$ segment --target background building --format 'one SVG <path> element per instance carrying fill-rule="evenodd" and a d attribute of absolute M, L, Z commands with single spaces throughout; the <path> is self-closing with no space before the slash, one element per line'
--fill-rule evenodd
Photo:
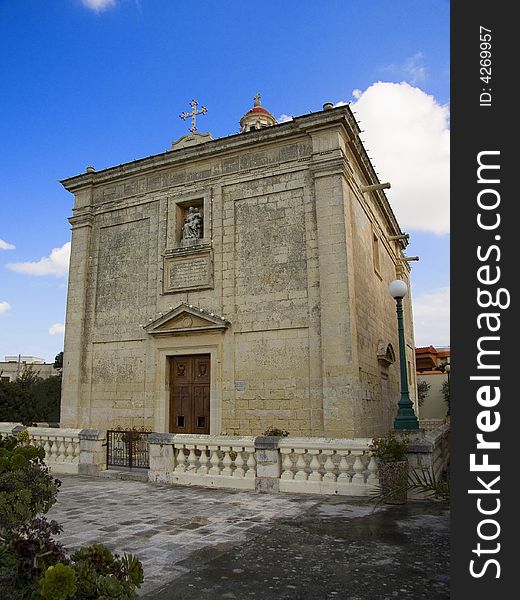
<path fill-rule="evenodd" d="M 13 355 L 9 356 L 5 356 L 5 361 L 0 363 L 0 381 L 14 381 L 30 366 L 31 371 L 39 377 L 43 379 L 59 374 L 59 371 L 55 369 L 53 364 L 47 363 L 42 359 L 32 356 Z"/>
<path fill-rule="evenodd" d="M 420 415 L 422 420 L 435 420 L 439 419 L 443 420 L 447 417 L 448 407 L 443 390 L 449 383 L 450 363 L 450 347 L 436 347 L 430 346 L 416 348 L 417 386 L 424 382 L 430 386 L 426 396 L 420 407 Z M 448 369 L 446 369 L 446 365 L 449 365 Z"/>

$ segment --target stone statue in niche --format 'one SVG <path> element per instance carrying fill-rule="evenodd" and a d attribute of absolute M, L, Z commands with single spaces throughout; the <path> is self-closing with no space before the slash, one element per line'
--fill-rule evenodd
<path fill-rule="evenodd" d="M 184 220 L 184 224 L 182 228 L 182 237 L 181 241 L 183 244 L 190 245 L 195 243 L 202 238 L 202 232 L 203 218 L 197 207 L 189 207 L 188 211 Z"/>

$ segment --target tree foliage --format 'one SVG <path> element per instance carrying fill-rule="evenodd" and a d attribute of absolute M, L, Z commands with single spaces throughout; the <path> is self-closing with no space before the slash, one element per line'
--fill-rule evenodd
<path fill-rule="evenodd" d="M 425 400 L 429 394 L 431 386 L 431 384 L 424 380 L 422 380 L 417 384 L 418 402 L 419 406 L 422 406 Z"/>
<path fill-rule="evenodd" d="M 60 371 L 60 373 L 63 367 L 63 354 L 64 356 L 63 350 L 56 355 L 56 356 L 53 364 L 54 368 Z"/>
<path fill-rule="evenodd" d="M 30 366 L 21 372 L 20 376 L 13 382 L 0 381 L 0 422 L 20 422 L 24 424 L 31 424 L 35 422 L 59 422 L 60 416 L 61 386 L 62 376 L 52 376 L 46 379 L 39 378 Z"/>
<path fill-rule="evenodd" d="M 449 381 L 444 381 L 442 385 L 442 393 L 445 403 L 446 401 L 447 407 L 447 414 L 449 417 L 450 413 L 450 385 Z"/>

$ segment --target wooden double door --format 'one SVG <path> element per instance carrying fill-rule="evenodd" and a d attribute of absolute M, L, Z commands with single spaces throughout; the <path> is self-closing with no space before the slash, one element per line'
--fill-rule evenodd
<path fill-rule="evenodd" d="M 170 415 L 169 432 L 177 433 L 210 434 L 210 355 L 202 354 L 171 357 L 170 363 Z"/>

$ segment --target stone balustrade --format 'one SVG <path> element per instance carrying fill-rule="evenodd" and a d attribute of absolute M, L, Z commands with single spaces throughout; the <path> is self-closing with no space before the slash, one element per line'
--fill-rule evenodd
<path fill-rule="evenodd" d="M 6 436 L 11 435 L 15 427 L 19 426 L 20 424 L 19 423 L 11 422 L 4 422 L 0 423 L 0 435 Z"/>
<path fill-rule="evenodd" d="M 447 422 L 437 428 L 422 434 L 415 434 L 415 437 L 410 440 L 407 456 L 410 468 L 417 471 L 428 471 L 438 479 L 442 476 L 449 467 L 450 458 L 449 443 L 450 424 Z M 419 498 L 423 497 L 420 493 L 415 493 L 412 497 Z"/>
<path fill-rule="evenodd" d="M 5 435 L 16 434 L 26 429 L 29 435 L 29 444 L 42 448 L 45 452 L 45 461 L 53 474 L 75 474 L 79 473 L 94 474 L 98 471 L 106 468 L 106 450 L 102 447 L 105 440 L 104 432 L 78 429 L 49 427 L 28 427 L 15 423 L 0 423 L 0 434 Z"/>
<path fill-rule="evenodd" d="M 151 433 L 148 437 L 149 449 L 149 461 L 148 480 L 153 482 L 275 492 L 283 492 L 367 496 L 378 488 L 378 465 L 370 450 L 371 438 L 350 439 L 251 437 Z M 28 427 L 30 443 L 44 448 L 48 465 L 53 473 L 74 473 L 94 475 L 106 469 L 106 431 L 35 427 Z M 449 463 L 449 423 L 430 431 L 415 431 L 410 440 L 408 459 L 411 469 L 427 469 L 439 478 Z M 14 423 L 0 423 L 0 434 L 16 433 L 26 428 Z"/>
<path fill-rule="evenodd" d="M 30 443 L 37 447 L 43 448 L 45 452 L 45 460 L 52 473 L 78 473 L 78 469 L 80 453 L 80 443 L 79 434 L 81 430 L 77 429 L 64 429 L 41 427 L 27 427 L 30 438 Z"/>
<path fill-rule="evenodd" d="M 292 438 L 284 438 L 279 441 L 279 448 L 282 458 L 282 471 L 280 478 L 279 490 L 290 492 L 362 496 L 370 494 L 378 486 L 377 464 L 369 449 L 372 440 L 367 438 L 355 439 Z"/>
<path fill-rule="evenodd" d="M 442 426 L 447 422 L 446 419 L 442 419 L 438 418 L 439 419 L 420 419 L 420 427 L 425 430 L 427 431 L 431 431 L 438 428 Z"/>
<path fill-rule="evenodd" d="M 149 435 L 150 460 L 149 481 L 213 487 L 223 487 L 239 489 L 255 489 L 256 466 L 254 437 L 237 437 L 181 434 L 160 434 L 154 433 Z"/>

